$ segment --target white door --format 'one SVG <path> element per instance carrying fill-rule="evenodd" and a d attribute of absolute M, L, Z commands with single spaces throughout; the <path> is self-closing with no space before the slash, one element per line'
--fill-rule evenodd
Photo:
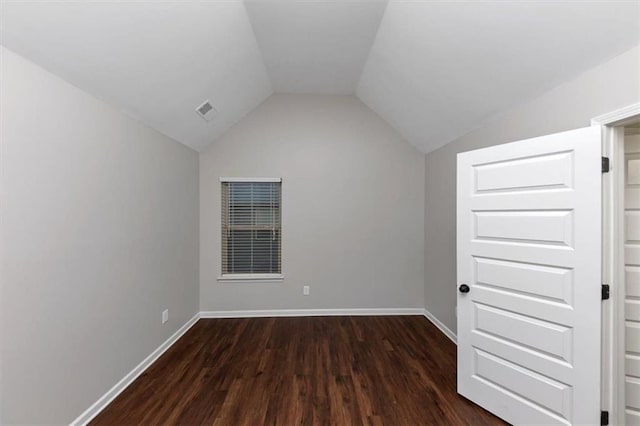
<path fill-rule="evenodd" d="M 625 140 L 625 247 L 624 253 L 625 259 L 625 351 L 625 422 L 627 426 L 640 425 L 640 266 L 640 135 L 626 135 Z"/>
<path fill-rule="evenodd" d="M 458 154 L 457 178 L 458 374 L 458 392 L 512 424 L 600 424 L 601 270 L 601 139 L 599 127 L 591 127 Z"/>

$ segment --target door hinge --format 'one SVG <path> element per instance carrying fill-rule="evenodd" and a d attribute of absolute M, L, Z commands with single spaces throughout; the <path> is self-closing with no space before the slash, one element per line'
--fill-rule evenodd
<path fill-rule="evenodd" d="M 610 297 L 610 286 L 605 284 L 603 284 L 601 288 L 601 296 L 602 300 L 608 300 Z"/>
<path fill-rule="evenodd" d="M 608 157 L 604 157 L 603 155 L 602 159 L 601 168 L 602 173 L 606 173 L 610 171 L 610 161 Z"/>
<path fill-rule="evenodd" d="M 603 426 L 609 425 L 609 412 L 607 411 L 601 411 L 601 416 L 600 425 Z"/>

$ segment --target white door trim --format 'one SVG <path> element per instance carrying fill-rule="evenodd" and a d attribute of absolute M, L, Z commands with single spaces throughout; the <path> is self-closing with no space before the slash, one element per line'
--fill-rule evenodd
<path fill-rule="evenodd" d="M 602 370 L 602 410 L 610 412 L 610 424 L 620 424 L 624 423 L 625 403 L 625 392 L 624 371 L 625 359 L 624 322 L 624 291 L 618 291 L 624 288 L 624 147 L 624 125 L 640 118 L 640 103 L 636 103 L 591 119 L 591 126 L 602 126 L 603 144 L 603 155 L 610 158 L 611 171 L 603 175 L 603 266 L 603 283 L 611 285 L 611 296 L 610 303 L 603 303 L 602 333 L 603 337 Z"/>
<path fill-rule="evenodd" d="M 637 119 L 640 114 L 640 102 L 601 115 L 591 119 L 591 125 L 612 126 L 621 126 Z"/>

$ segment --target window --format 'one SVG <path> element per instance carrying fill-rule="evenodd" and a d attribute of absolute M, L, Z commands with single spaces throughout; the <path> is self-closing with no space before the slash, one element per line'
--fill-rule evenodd
<path fill-rule="evenodd" d="M 222 278 L 241 279 L 260 279 L 281 278 L 281 179 L 221 178 L 222 234 L 222 257 Z"/>

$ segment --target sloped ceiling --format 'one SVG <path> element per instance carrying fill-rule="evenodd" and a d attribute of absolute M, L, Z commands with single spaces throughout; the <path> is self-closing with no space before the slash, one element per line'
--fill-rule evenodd
<path fill-rule="evenodd" d="M 386 6 L 386 0 L 354 1 L 337 1 L 245 0 L 248 13 L 276 93 L 306 93 L 353 94 L 372 45 Z"/>
<path fill-rule="evenodd" d="M 0 41 L 4 46 L 42 66 L 80 88 L 108 102 L 161 132 L 197 150 L 202 150 L 237 121 L 274 92 L 243 3 L 239 1 L 211 2 L 172 1 L 138 2 L 109 1 L 105 2 L 2 2 L 0 13 Z M 208 98 L 218 112 L 214 120 L 206 123 L 194 110 Z"/>
<path fill-rule="evenodd" d="M 636 45 L 640 39 L 640 2 L 514 2 L 510 1 L 470 2 L 358 0 L 265 0 L 107 2 L 19 1 L 3 0 L 0 4 L 0 43 L 167 135 L 200 151 L 275 91 L 289 93 L 354 94 L 397 129 L 411 143 L 424 152 L 432 151 L 481 124 L 485 119 L 513 105 L 533 97 Z M 218 111 L 212 122 L 204 122 L 193 110 L 208 98 Z"/>
<path fill-rule="evenodd" d="M 640 39 L 640 2 L 534 1 L 454 2 L 438 1 L 391 1 L 388 6 L 357 89 L 358 97 L 391 124 L 409 141 L 424 152 L 429 152 L 470 131 L 491 116 L 518 103 L 528 100 L 633 47 Z"/>

